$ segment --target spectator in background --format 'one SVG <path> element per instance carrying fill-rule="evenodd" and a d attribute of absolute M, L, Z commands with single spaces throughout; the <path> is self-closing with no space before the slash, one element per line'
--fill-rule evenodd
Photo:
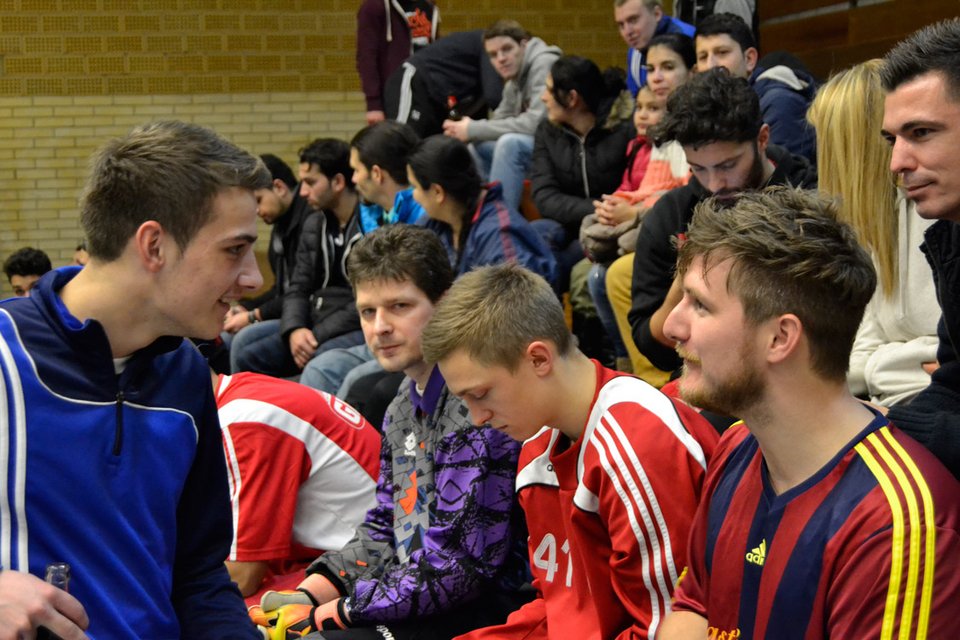
<path fill-rule="evenodd" d="M 666 382 L 666 375 L 654 367 L 637 349 L 633 341 L 628 320 L 634 249 L 641 219 L 664 192 L 687 184 L 690 172 L 682 146 L 672 141 L 657 146 L 646 134 L 646 129 L 655 127 L 665 114 L 667 97 L 694 72 L 695 54 L 692 38 L 681 34 L 663 34 L 653 38 L 647 52 L 649 91 L 653 93 L 660 109 L 650 118 L 642 136 L 650 147 L 648 163 L 640 184 L 635 187 L 627 182 L 626 175 L 616 193 L 603 195 L 600 201 L 595 201 L 595 225 L 581 230 L 581 234 L 606 235 L 609 239 L 603 243 L 603 255 L 594 255 L 595 245 L 588 240 L 583 246 L 595 262 L 588 277 L 590 294 L 606 332 L 612 338 L 618 359 L 618 369 L 632 372 L 645 381 L 659 388 Z M 637 95 L 639 100 L 647 92 L 642 89 Z M 639 139 L 641 125 L 637 125 Z"/>
<path fill-rule="evenodd" d="M 324 551 L 343 548 L 374 503 L 380 444 L 380 434 L 351 407 L 337 398 L 290 381 L 253 373 L 239 373 L 231 376 L 212 374 L 229 477 L 235 528 L 226 565 L 231 577 L 251 605 L 258 604 L 264 590 L 291 588 L 303 580 L 305 567 Z"/>
<path fill-rule="evenodd" d="M 370 125 L 384 120 L 384 87 L 391 74 L 414 53 L 437 39 L 440 19 L 434 0 L 362 0 L 357 16 L 356 47 L 356 63 L 366 104 L 366 123 Z"/>
<path fill-rule="evenodd" d="M 593 201 L 616 189 L 627 165 L 626 148 L 635 135 L 633 123 L 616 108 L 624 88 L 622 77 L 610 71 L 603 75 L 591 60 L 576 56 L 563 56 L 551 67 L 541 99 L 546 106 L 547 118 L 537 127 L 531 171 L 532 195 L 543 219 L 535 221 L 534 226 L 548 241 L 557 258 L 560 275 L 560 291 L 566 290 L 571 269 L 584 256 L 578 237 L 582 219 L 594 211 Z"/>
<path fill-rule="evenodd" d="M 488 119 L 474 119 L 469 117 L 443 121 L 444 134 L 470 143 L 483 181 L 501 183 L 504 201 L 512 208 L 519 210 L 524 180 L 530 166 L 534 132 L 546 111 L 539 99 L 550 67 L 563 52 L 557 47 L 548 45 L 541 39 L 533 36 L 516 21 L 504 19 L 496 22 L 484 32 L 484 47 L 504 84 L 501 102 Z"/>
<path fill-rule="evenodd" d="M 701 72 L 719 66 L 725 67 L 734 76 L 746 78 L 759 96 L 763 120 L 770 128 L 771 142 L 807 159 L 813 164 L 816 160 L 816 146 L 815 133 L 806 119 L 806 113 L 816 93 L 816 80 L 803 70 L 779 64 L 767 69 L 757 64 L 758 52 L 752 30 L 738 17 L 728 13 L 717 13 L 705 18 L 697 26 L 695 41 L 697 53 L 697 69 Z"/>
<path fill-rule="evenodd" d="M 731 205 L 742 192 L 762 189 L 773 184 L 807 188 L 815 186 L 816 173 L 805 159 L 769 143 L 769 127 L 762 120 L 757 96 L 745 79 L 733 77 L 723 68 L 696 74 L 672 94 L 667 103 L 667 113 L 653 134 L 659 145 L 673 139 L 683 147 L 692 175 L 688 183 L 663 195 L 646 214 L 638 235 L 633 267 L 632 306 L 628 315 L 636 346 L 661 371 L 673 371 L 681 364 L 674 350 L 674 342 L 663 334 L 663 322 L 682 296 L 681 286 L 674 273 L 678 240 L 682 239 L 699 203 L 710 196 Z"/>
<path fill-rule="evenodd" d="M 482 30 L 451 33 L 417 52 L 389 77 L 385 89 L 385 110 L 387 118 L 408 124 L 422 138 L 443 132 L 443 123 L 454 111 L 462 117 L 484 118 L 489 109 L 494 109 L 500 104 L 503 81 L 495 70 L 485 49 Z"/>
<path fill-rule="evenodd" d="M 270 187 L 256 190 L 259 217 L 271 228 L 268 250 L 268 260 L 274 275 L 274 283 L 272 288 L 258 297 L 240 302 L 231 309 L 224 324 L 224 330 L 231 335 L 252 324 L 280 318 L 283 304 L 283 295 L 289 287 L 296 259 L 296 251 L 305 220 L 316 211 L 301 191 L 310 192 L 310 185 L 300 185 L 291 170 L 283 160 L 273 154 L 262 154 L 260 158 L 271 173 L 272 183 Z M 299 151 L 302 159 L 307 148 Z"/>
<path fill-rule="evenodd" d="M 884 95 L 880 80 L 881 60 L 872 60 L 838 73 L 821 88 L 807 115 L 817 134 L 819 190 L 839 197 L 838 216 L 853 227 L 862 243 L 871 253 L 878 276 L 878 288 L 866 310 L 852 350 L 847 378 L 851 392 L 884 407 L 908 402 L 930 383 L 929 369 L 936 366 L 938 303 L 928 264 L 920 248 L 924 231 L 933 223 L 917 215 L 915 205 L 897 191 L 889 169 L 891 150 L 879 133 L 882 127 Z"/>
<path fill-rule="evenodd" d="M 960 164 L 956 156 L 960 144 L 960 19 L 954 18 L 919 30 L 891 50 L 884 59 L 881 77 L 886 92 L 883 134 L 893 147 L 890 168 L 899 176 L 901 185 L 922 218 L 937 220 L 924 234 L 924 250 L 931 266 L 942 314 L 938 326 L 939 345 L 937 355 L 938 367 L 932 374 L 931 384 L 908 404 L 893 406 L 888 414 L 891 420 L 934 452 L 956 477 L 960 478 L 960 363 L 957 358 L 960 337 L 960 272 L 956 258 L 960 250 Z"/>
<path fill-rule="evenodd" d="M 316 140 L 301 151 L 300 176 L 308 204 L 319 211 L 304 221 L 295 256 L 295 265 L 281 301 L 281 319 L 249 326 L 239 333 L 231 346 L 231 372 L 250 371 L 283 377 L 296 376 L 316 354 L 332 348 L 357 344 L 363 339 L 353 308 L 353 299 L 346 276 L 346 259 L 353 244 L 360 238 L 359 198 L 354 188 L 349 146 L 341 140 L 327 138 Z"/>
<path fill-rule="evenodd" d="M 614 16 L 620 35 L 628 46 L 627 59 L 627 87 L 634 98 L 638 92 L 640 87 L 647 83 L 646 77 L 647 71 L 646 53 L 651 40 L 656 36 L 670 33 L 681 34 L 692 37 L 695 30 L 692 25 L 664 14 L 661 0 L 614 0 Z"/>
<path fill-rule="evenodd" d="M 462 142 L 448 137 L 434 136 L 419 143 L 409 158 L 408 173 L 415 197 L 430 218 L 424 224 L 440 236 L 455 274 L 460 275 L 480 266 L 509 262 L 523 265 L 551 282 L 556 282 L 556 263 L 549 249 L 527 220 L 503 201 L 499 184 L 483 186 L 467 147 Z"/>
<path fill-rule="evenodd" d="M 407 181 L 406 164 L 409 154 L 420 139 L 409 125 L 393 121 L 386 121 L 362 129 L 351 139 L 349 160 L 353 175 L 353 183 L 361 198 L 360 218 L 362 231 L 368 233 L 385 224 L 402 223 L 414 223 L 423 216 L 423 209 L 413 200 L 412 191 Z"/>
<path fill-rule="evenodd" d="M 393 121 L 385 121 L 367 127 L 356 134 L 351 142 L 350 166 L 354 173 L 353 181 L 363 201 L 360 206 L 360 222 L 363 233 L 369 233 L 382 226 L 397 223 L 414 223 L 425 217 L 423 209 L 413 196 L 413 189 L 409 186 L 406 166 L 410 154 L 419 141 L 413 129 L 405 124 Z M 359 365 L 368 367 L 357 374 L 375 373 L 380 370 L 373 355 L 361 340 L 360 344 L 332 349 L 307 363 L 300 380 L 303 384 L 345 398 L 350 391 L 349 387 L 344 387 L 347 375 Z M 357 322 L 355 310 L 350 310 Z"/>
<path fill-rule="evenodd" d="M 10 255 L 4 262 L 3 269 L 16 297 L 27 297 L 40 278 L 52 269 L 51 261 L 45 252 L 39 249 L 28 247 L 23 247 Z"/>

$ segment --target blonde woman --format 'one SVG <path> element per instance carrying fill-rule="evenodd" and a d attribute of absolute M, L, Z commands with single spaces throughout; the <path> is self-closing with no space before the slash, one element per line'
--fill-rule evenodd
<path fill-rule="evenodd" d="M 932 223 L 917 215 L 912 204 L 897 189 L 888 168 L 890 164 L 890 147 L 880 136 L 885 96 L 878 76 L 882 61 L 874 59 L 838 73 L 821 88 L 808 113 L 808 120 L 816 129 L 819 190 L 840 197 L 840 216 L 855 228 L 861 242 L 871 253 L 878 275 L 877 291 L 867 308 L 851 354 L 848 382 L 851 392 L 885 407 L 908 401 L 929 384 L 931 371 L 936 367 L 936 324 L 940 314 L 929 266 L 919 248 L 924 231 Z"/>

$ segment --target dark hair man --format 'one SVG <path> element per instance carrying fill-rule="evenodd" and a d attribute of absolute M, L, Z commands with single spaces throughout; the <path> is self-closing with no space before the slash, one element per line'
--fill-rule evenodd
<path fill-rule="evenodd" d="M 295 266 L 281 302 L 280 319 L 249 327 L 237 335 L 231 348 L 231 367 L 233 372 L 252 371 L 282 377 L 295 376 L 316 355 L 327 349 L 352 346 L 362 341 L 346 274 L 346 261 L 352 247 L 361 236 L 359 225 L 359 199 L 353 185 L 353 173 L 349 163 L 349 146 L 342 140 L 324 138 L 315 140 L 300 152 L 301 196 L 320 214 L 308 217 L 303 226 L 295 257 Z"/>
<path fill-rule="evenodd" d="M 364 233 L 368 233 L 385 224 L 417 222 L 425 213 L 413 198 L 406 171 L 407 159 L 420 139 L 409 125 L 393 121 L 385 121 L 361 129 L 350 142 L 349 164 L 353 172 L 353 183 L 362 199 L 361 210 L 361 226 Z"/>
<path fill-rule="evenodd" d="M 272 227 L 268 247 L 268 260 L 274 275 L 274 284 L 272 288 L 256 298 L 242 301 L 232 308 L 224 324 L 224 330 L 230 333 L 236 333 L 245 327 L 255 323 L 279 318 L 282 310 L 282 297 L 287 288 L 295 265 L 295 256 L 304 222 L 315 210 L 301 192 L 301 186 L 287 164 L 277 156 L 263 153 L 260 157 L 271 174 L 272 180 L 270 187 L 257 190 L 258 215 L 264 222 Z"/>
<path fill-rule="evenodd" d="M 872 262 L 849 226 L 837 222 L 835 204 L 813 192 L 781 188 L 744 195 L 731 209 L 712 199 L 700 205 L 680 250 L 678 269 L 684 295 L 664 325 L 685 363 L 679 391 L 692 404 L 744 419 L 724 433 L 710 467 L 690 539 L 689 565 L 678 585 L 671 614 L 665 621 L 657 639 L 704 638 L 943 638 L 952 636 L 960 610 L 960 579 L 951 561 L 960 554 L 960 485 L 933 455 L 848 392 L 845 376 L 854 338 L 877 281 Z"/>
<path fill-rule="evenodd" d="M 770 128 L 771 142 L 811 161 L 816 162 L 816 137 L 814 129 L 806 120 L 806 113 L 816 93 L 817 84 L 814 78 L 804 70 L 783 65 L 777 65 L 766 68 L 758 64 L 758 52 L 753 34 L 749 27 L 740 17 L 727 13 L 716 13 L 705 18 L 697 26 L 695 41 L 697 56 L 697 70 L 701 72 L 719 66 L 726 68 L 732 75 L 747 79 L 760 98 L 760 106 L 763 120 Z"/>
<path fill-rule="evenodd" d="M 714 69 L 695 76 L 669 96 L 666 116 L 652 132 L 658 141 L 675 140 L 682 146 L 693 175 L 687 185 L 671 191 L 662 196 L 644 218 L 638 237 L 633 269 L 632 302 L 629 318 L 636 346 L 655 366 L 669 372 L 679 365 L 672 341 L 663 335 L 662 325 L 667 315 L 680 298 L 680 283 L 674 281 L 676 239 L 681 241 L 700 201 L 712 196 L 731 204 L 741 192 L 761 189 L 770 185 L 816 186 L 816 173 L 804 158 L 793 155 L 769 143 L 769 126 L 762 122 L 757 95 L 744 79 L 731 76 L 725 69 Z"/>
<path fill-rule="evenodd" d="M 183 337 L 216 338 L 231 304 L 263 284 L 252 250 L 257 235 L 255 190 L 270 185 L 270 175 L 260 161 L 204 127 L 180 122 L 154 122 L 110 142 L 98 152 L 81 201 L 81 223 L 89 244 L 90 261 L 82 268 L 62 268 L 41 279 L 30 298 L 5 300 L 0 318 L 0 339 L 11 356 L 0 363 L 8 388 L 2 441 L 16 443 L 0 461 L 2 477 L 21 479 L 14 484 L 3 483 L 6 520 L 0 548 L 0 628 L 31 638 L 41 625 L 65 640 L 81 639 L 84 627 L 93 638 L 260 638 L 244 613 L 243 602 L 225 567 L 232 531 L 227 475 L 207 361 Z M 51 588 L 38 578 L 50 562 L 67 562 L 77 570 L 69 594 Z"/>
<path fill-rule="evenodd" d="M 960 363 L 957 358 L 960 335 L 960 275 L 955 258 L 960 250 L 960 164 L 955 155 L 960 142 L 960 19 L 952 19 L 922 28 L 887 53 L 881 75 L 887 93 L 883 126 L 884 134 L 893 146 L 891 168 L 899 177 L 908 197 L 916 203 L 917 212 L 924 218 L 938 220 L 926 232 L 923 248 L 932 267 L 942 314 L 938 328 L 940 341 L 937 356 L 939 367 L 933 372 L 930 386 L 909 404 L 892 408 L 888 415 L 897 425 L 931 449 L 955 475 L 960 479 Z"/>
<path fill-rule="evenodd" d="M 30 292 L 41 277 L 52 269 L 51 261 L 44 251 L 31 247 L 24 247 L 12 253 L 4 262 L 3 269 L 16 297 L 24 297 L 29 296 Z"/>

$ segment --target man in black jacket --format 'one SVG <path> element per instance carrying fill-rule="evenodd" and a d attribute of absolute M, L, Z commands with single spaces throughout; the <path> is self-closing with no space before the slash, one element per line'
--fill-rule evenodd
<path fill-rule="evenodd" d="M 956 477 L 960 478 L 960 362 L 957 357 L 960 334 L 960 214 L 960 162 L 955 155 L 960 142 L 960 19 L 953 19 L 923 28 L 896 46 L 884 59 L 882 81 L 887 92 L 882 133 L 893 146 L 891 168 L 899 177 L 908 197 L 913 200 L 920 217 L 939 220 L 926 231 L 922 247 L 931 265 L 942 314 L 938 327 L 939 343 L 936 368 L 932 373 L 931 384 L 907 405 L 891 407 L 888 417 L 900 428 L 930 449 Z"/>
<path fill-rule="evenodd" d="M 308 218 L 303 226 L 289 283 L 281 300 L 282 312 L 278 320 L 259 323 L 238 334 L 231 349 L 231 367 L 233 371 L 253 371 L 282 377 L 297 376 L 309 360 L 326 349 L 352 346 L 363 342 L 350 287 L 346 277 L 346 259 L 352 246 L 361 236 L 359 221 L 359 198 L 352 182 L 353 172 L 349 164 L 350 147 L 344 141 L 333 139 L 317 139 L 300 151 L 301 196 L 320 213 Z"/>
<path fill-rule="evenodd" d="M 282 297 L 288 286 L 295 262 L 295 254 L 303 226 L 308 216 L 316 212 L 300 193 L 301 187 L 288 165 L 280 158 L 271 154 L 262 154 L 260 158 L 271 173 L 272 183 L 270 187 L 256 190 L 259 217 L 267 224 L 272 226 L 268 250 L 268 261 L 274 276 L 274 284 L 272 288 L 257 297 L 241 301 L 231 309 L 223 328 L 227 333 L 234 334 L 253 323 L 279 318 L 282 310 Z"/>
<path fill-rule="evenodd" d="M 628 317 L 636 346 L 655 366 L 665 371 L 674 371 L 681 364 L 672 342 L 663 335 L 663 321 L 682 297 L 680 283 L 674 280 L 677 247 L 694 215 L 696 205 L 709 197 L 732 202 L 738 192 L 778 185 L 812 188 L 816 185 L 816 173 L 806 159 L 769 144 L 769 127 L 762 122 L 758 97 L 745 79 L 732 77 L 726 69 L 716 68 L 697 75 L 676 90 L 668 100 L 667 113 L 659 125 L 651 131 L 659 145 L 673 139 L 683 146 L 692 175 L 688 184 L 663 195 L 643 219 L 634 256 L 631 309 Z"/>

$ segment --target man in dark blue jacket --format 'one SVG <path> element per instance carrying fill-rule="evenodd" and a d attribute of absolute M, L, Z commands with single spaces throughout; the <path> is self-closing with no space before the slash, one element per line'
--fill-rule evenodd
<path fill-rule="evenodd" d="M 345 141 L 326 138 L 315 140 L 300 152 L 301 191 L 310 205 L 320 211 L 304 223 L 289 284 L 281 300 L 281 313 L 279 319 L 249 327 L 237 336 L 231 349 L 231 368 L 233 372 L 250 371 L 283 377 L 296 376 L 312 358 L 327 349 L 362 344 L 362 334 L 353 304 L 353 296 L 346 277 L 346 261 L 352 246 L 360 237 L 359 197 L 353 183 L 354 173 L 349 164 L 350 148 Z"/>
<path fill-rule="evenodd" d="M 254 298 L 242 301 L 232 308 L 223 329 L 232 334 L 251 324 L 280 317 L 282 309 L 282 298 L 289 285 L 295 264 L 297 248 L 305 220 L 315 211 L 301 191 L 301 185 L 287 164 L 277 156 L 263 153 L 260 157 L 270 172 L 273 180 L 269 188 L 260 189 L 255 192 L 258 204 L 258 215 L 264 222 L 272 227 L 269 241 L 268 260 L 274 275 L 274 285 L 269 290 Z"/>
<path fill-rule="evenodd" d="M 781 64 L 771 64 L 766 68 L 758 62 L 758 52 L 751 28 L 740 17 L 727 13 L 717 13 L 704 18 L 697 26 L 695 41 L 697 54 L 697 70 L 701 72 L 721 65 L 735 76 L 747 78 L 759 97 L 763 122 L 769 126 L 771 142 L 805 158 L 812 163 L 816 162 L 815 129 L 806 121 L 806 113 L 816 93 L 817 84 L 814 78 L 804 70 Z"/>
<path fill-rule="evenodd" d="M 901 429 L 929 448 L 956 477 L 960 478 L 960 361 L 957 357 L 960 335 L 960 199 L 960 164 L 955 153 L 960 146 L 960 19 L 953 19 L 923 28 L 896 46 L 884 59 L 882 79 L 886 93 L 883 133 L 893 146 L 891 168 L 899 177 L 908 197 L 915 202 L 918 214 L 923 218 L 938 220 L 926 232 L 922 247 L 931 265 L 942 314 L 938 328 L 940 341 L 930 385 L 908 404 L 891 408 L 887 416 Z"/>
<path fill-rule="evenodd" d="M 259 640 L 224 564 L 233 534 L 228 485 L 216 407 L 205 360 L 183 336 L 215 339 L 230 305 L 263 284 L 252 250 L 257 234 L 255 189 L 268 186 L 271 176 L 260 161 L 204 127 L 178 122 L 155 122 L 111 142 L 98 153 L 81 204 L 81 223 L 89 244 L 90 262 L 84 267 L 63 267 L 42 277 L 31 297 L 0 302 L 0 373 L 6 382 L 0 408 L 4 412 L 0 434 L 0 512 L 4 513 L 0 546 L 0 628 L 6 637 L 34 637 L 41 626 L 65 640 L 182 637 Z M 38 579 L 52 562 L 67 562 L 74 570 L 68 595 Z"/>

